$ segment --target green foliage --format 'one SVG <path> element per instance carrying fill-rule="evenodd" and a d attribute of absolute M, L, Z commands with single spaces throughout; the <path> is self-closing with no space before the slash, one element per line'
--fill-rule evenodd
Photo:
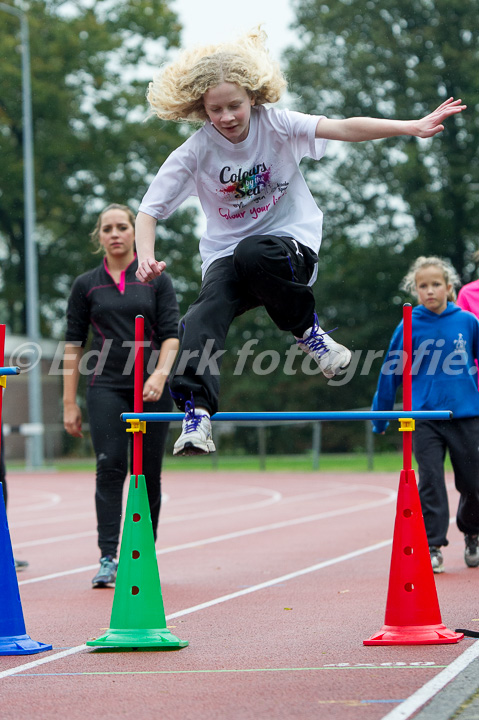
<path fill-rule="evenodd" d="M 300 372 L 301 358 L 296 359 L 297 374 L 287 376 L 281 369 L 259 376 L 252 371 L 255 356 L 272 348 L 284 356 L 291 339 L 276 330 L 262 310 L 238 319 L 229 336 L 230 355 L 225 357 L 221 408 L 335 410 L 370 407 L 381 363 L 392 333 L 402 316 L 402 303 L 412 300 L 398 289 L 411 262 L 420 254 L 437 254 L 449 257 L 466 282 L 476 270 L 471 256 L 476 247 L 476 220 L 479 198 L 479 130 L 474 105 L 477 93 L 478 25 L 479 0 L 333 0 L 295 0 L 296 28 L 300 42 L 285 53 L 285 67 L 292 95 L 291 108 L 328 117 L 368 116 L 413 119 L 427 114 L 449 96 L 461 97 L 470 108 L 459 117 L 448 119 L 444 132 L 429 141 L 405 137 L 357 144 L 329 143 L 327 155 L 320 163 L 305 161 L 302 169 L 324 216 L 323 242 L 319 257 L 319 276 L 314 289 L 323 329 L 337 329 L 334 336 L 353 350 L 355 371 L 343 382 Z M 331 423 L 323 426 L 323 447 L 329 452 L 365 446 L 362 424 Z M 260 338 L 243 374 L 230 382 L 239 349 L 247 338 Z M 282 441 L 297 446 L 296 432 Z M 390 431 L 384 442 L 395 442 Z"/>
<path fill-rule="evenodd" d="M 472 279 L 475 267 L 471 255 L 476 248 L 479 175 L 479 131 L 474 104 L 477 93 L 476 63 L 479 56 L 478 0 L 335 0 L 296 0 L 296 27 L 301 43 L 285 52 L 286 68 L 293 100 L 289 105 L 301 111 L 331 117 L 369 116 L 414 119 L 425 115 L 450 96 L 461 98 L 470 108 L 459 117 L 448 119 L 443 133 L 428 141 L 405 137 L 355 144 L 329 143 L 327 155 L 320 163 L 306 162 L 304 168 L 306 179 L 325 215 L 318 279 L 315 288 L 317 307 L 325 329 L 337 327 L 337 339 L 361 354 L 358 369 L 350 381 L 341 387 L 314 377 L 302 383 L 294 399 L 296 407 L 307 405 L 308 409 L 338 409 L 370 406 L 381 359 L 365 364 L 367 353 L 386 351 L 392 331 L 401 318 L 403 302 L 412 300 L 399 291 L 400 282 L 413 259 L 420 254 L 436 254 L 449 257 L 465 281 Z M 336 426 L 323 440 L 335 449 L 346 439 Z"/>
<path fill-rule="evenodd" d="M 42 331 L 44 335 L 61 335 L 66 300 L 73 277 L 98 263 L 98 255 L 93 255 L 89 235 L 99 211 L 110 202 L 126 203 L 135 210 L 155 172 L 170 152 L 183 141 L 184 135 L 179 125 L 161 123 L 156 118 L 147 120 L 146 89 L 149 79 L 169 49 L 178 45 L 180 28 L 175 15 L 164 0 L 99 0 L 71 3 L 55 0 L 33 0 L 22 5 L 28 16 L 30 34 L 36 202 L 36 227 L 39 251 L 39 276 Z M 0 217 L 0 249 L 2 260 L 0 280 L 2 321 L 8 324 L 11 332 L 24 333 L 24 234 L 22 135 L 21 62 L 18 18 L 3 12 L 0 27 L 0 59 L 2 66 L 2 90 L 0 100 L 0 151 L 2 158 Z M 180 299 L 189 300 L 195 295 L 190 283 L 196 259 L 195 212 L 188 208 L 167 222 L 166 228 L 184 259 L 175 266 Z"/>
<path fill-rule="evenodd" d="M 473 277 L 479 195 L 479 124 L 476 117 L 479 0 L 294 0 L 299 44 L 285 53 L 285 69 L 290 80 L 291 108 L 336 118 L 360 115 L 413 119 L 428 113 L 449 96 L 461 97 L 470 109 L 458 117 L 448 119 L 444 133 L 428 141 L 404 137 L 358 144 L 329 143 L 327 156 L 319 163 L 304 161 L 303 172 L 325 216 L 318 280 L 314 288 L 321 324 L 354 351 L 352 375 L 328 382 L 319 372 L 313 373 L 301 354 L 285 366 L 292 339 L 277 329 L 261 307 L 237 319 L 230 330 L 222 371 L 221 408 L 241 410 L 343 410 L 370 406 L 381 361 L 406 298 L 397 288 L 416 255 L 433 253 L 449 257 L 466 282 Z M 28 13 L 31 41 L 37 226 L 43 335 L 61 337 L 65 305 L 73 277 L 98 263 L 98 255 L 92 255 L 89 235 L 98 211 L 108 202 L 128 203 L 135 210 L 159 165 L 187 136 L 184 127 L 147 118 L 145 91 L 153 71 L 179 43 L 180 28 L 167 0 L 31 0 L 21 5 Z M 0 152 L 3 160 L 0 193 L 0 313 L 10 332 L 24 332 L 24 271 L 21 67 L 18 19 L 3 12 L 0 33 L 2 84 L 0 96 Z M 166 222 L 159 231 L 158 254 L 168 262 L 183 312 L 197 295 L 200 280 L 196 211 L 186 206 Z M 325 423 L 321 442 L 326 452 L 365 447 L 363 424 Z M 306 451 L 310 434 L 284 428 L 268 437 L 269 451 Z M 241 373 L 237 370 L 244 342 L 257 339 Z M 255 441 L 245 432 L 239 443 L 250 450 Z M 275 352 L 280 359 L 278 367 L 269 366 Z"/>

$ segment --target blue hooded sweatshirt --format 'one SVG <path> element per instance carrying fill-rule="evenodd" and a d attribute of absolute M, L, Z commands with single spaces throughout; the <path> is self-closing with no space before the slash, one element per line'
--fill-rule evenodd
<path fill-rule="evenodd" d="M 444 311 L 438 315 L 420 304 L 412 310 L 412 408 L 417 411 L 424 410 L 448 410 L 453 412 L 453 418 L 479 417 L 479 397 L 476 361 L 479 356 L 479 320 L 472 314 L 449 301 Z M 382 366 L 372 406 L 373 410 L 391 410 L 394 405 L 397 389 L 402 382 L 403 350 L 403 321 L 394 331 L 387 355 Z M 380 434 L 388 427 L 388 421 L 373 421 L 373 431 Z"/>

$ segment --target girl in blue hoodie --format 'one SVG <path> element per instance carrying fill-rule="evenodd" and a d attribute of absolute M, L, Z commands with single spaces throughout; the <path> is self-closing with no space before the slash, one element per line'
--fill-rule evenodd
<path fill-rule="evenodd" d="M 412 406 L 414 410 L 450 410 L 453 414 L 453 420 L 417 420 L 413 440 L 413 450 L 418 465 L 419 491 L 433 570 L 437 573 L 445 572 L 441 547 L 448 545 L 449 509 L 444 470 L 445 454 L 448 449 L 453 469 L 456 488 L 460 495 L 456 521 L 459 529 L 465 536 L 465 562 L 468 567 L 479 567 L 479 395 L 475 360 L 479 358 L 479 322 L 475 316 L 457 306 L 454 286 L 460 283 L 456 271 L 447 261 L 437 257 L 419 257 L 412 266 L 402 283 L 402 288 L 419 299 L 412 313 Z M 372 408 L 374 410 L 392 410 L 397 391 L 402 379 L 403 322 L 394 331 L 386 358 L 383 363 Z M 373 422 L 373 432 L 384 433 L 389 423 L 379 420 Z"/>

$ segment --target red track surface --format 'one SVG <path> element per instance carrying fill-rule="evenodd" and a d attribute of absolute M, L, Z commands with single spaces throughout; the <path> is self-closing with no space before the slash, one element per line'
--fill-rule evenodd
<path fill-rule="evenodd" d="M 94 479 L 90 473 L 9 474 L 9 526 L 15 557 L 29 560 L 30 568 L 18 576 L 27 633 L 35 640 L 53 645 L 53 650 L 36 655 L 0 657 L 0 715 L 2 720 L 112 718 L 187 720 L 379 719 L 384 717 L 471 646 L 473 641 L 467 638 L 454 645 L 364 647 L 362 641 L 383 627 L 400 465 L 396 474 L 193 473 L 167 472 L 164 479 L 164 500 L 157 551 L 165 610 L 171 632 L 190 643 L 185 649 L 165 651 L 102 650 L 83 646 L 86 640 L 100 635 L 109 627 L 114 590 L 92 590 L 90 583 L 98 563 L 94 507 Z M 446 574 L 435 578 L 443 622 L 448 628 L 465 627 L 477 629 L 479 571 L 464 567 L 462 536 L 452 524 L 449 547 L 445 549 Z M 451 511 L 457 507 L 457 493 L 451 489 Z"/>

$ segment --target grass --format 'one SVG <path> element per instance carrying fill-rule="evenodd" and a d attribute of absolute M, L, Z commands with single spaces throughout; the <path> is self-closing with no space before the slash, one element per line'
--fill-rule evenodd
<path fill-rule="evenodd" d="M 182 457 L 174 458 L 169 455 L 164 458 L 164 470 L 190 470 L 210 472 L 223 471 L 238 471 L 245 472 L 262 470 L 271 471 L 295 472 L 399 472 L 402 468 L 402 453 L 392 452 L 388 453 L 375 453 L 373 460 L 373 467 L 368 469 L 368 456 L 364 453 L 337 454 L 325 453 L 320 456 L 318 469 L 314 470 L 312 455 L 270 455 L 265 458 L 264 467 L 261 466 L 261 458 L 257 456 L 235 456 L 215 454 L 210 457 Z M 63 458 L 51 462 L 47 460 L 46 463 L 61 472 L 76 471 L 94 472 L 95 468 L 94 458 Z M 10 461 L 7 469 L 23 469 L 24 463 Z M 446 462 L 446 469 L 451 470 L 449 458 Z M 413 459 L 413 468 L 418 468 Z"/>

